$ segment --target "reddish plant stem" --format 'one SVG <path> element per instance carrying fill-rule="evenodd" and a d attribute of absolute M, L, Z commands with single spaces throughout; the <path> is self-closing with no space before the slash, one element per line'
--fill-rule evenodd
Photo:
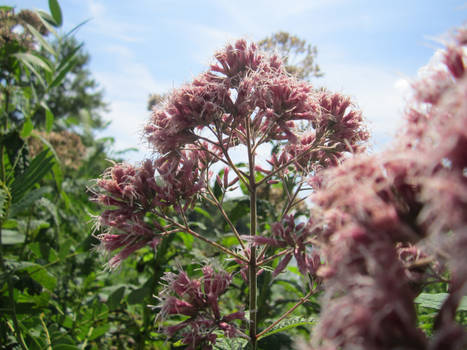
<path fill-rule="evenodd" d="M 286 254 L 289 253 L 293 252 L 293 248 L 291 248 L 282 251 L 276 254 L 264 259 L 257 262 L 257 266 L 261 266 L 266 264 L 271 261 L 272 261 L 277 258 Z"/>
<path fill-rule="evenodd" d="M 187 233 L 220 250 L 227 254 L 240 260 L 248 264 L 249 260 L 244 257 L 245 256 L 240 255 L 221 245 L 213 241 L 212 241 L 189 228 L 189 226 L 185 224 L 181 224 L 168 217 L 164 215 L 158 215 L 162 218 L 168 221 L 179 228 Z"/>
<path fill-rule="evenodd" d="M 207 186 L 208 193 L 209 193 L 211 197 L 213 202 L 218 209 L 221 213 L 225 220 L 229 225 L 234 233 L 244 252 L 246 252 L 246 248 L 235 226 L 230 219 L 224 209 L 215 196 L 209 186 Z"/>

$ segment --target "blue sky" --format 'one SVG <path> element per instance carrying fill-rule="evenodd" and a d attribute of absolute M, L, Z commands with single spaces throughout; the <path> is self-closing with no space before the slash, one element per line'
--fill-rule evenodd
<path fill-rule="evenodd" d="M 291 0 L 286 1 L 264 0 L 200 0 L 196 1 L 144 0 L 61 0 L 65 29 L 69 29 L 86 19 L 91 20 L 77 32 L 78 39 L 85 42 L 85 48 L 91 55 L 91 70 L 105 92 L 105 96 L 110 105 L 110 111 L 105 117 L 112 122 L 103 135 L 116 137 L 116 149 L 135 147 L 142 149 L 139 153 L 130 153 L 126 156 L 132 160 L 140 159 L 149 153 L 140 139 L 141 129 L 150 114 L 146 109 L 148 95 L 152 92 L 162 92 L 178 87 L 206 69 L 214 52 L 228 42 L 241 37 L 255 41 L 282 29 L 305 39 L 318 48 L 317 61 L 326 75 L 312 83 L 350 95 L 363 112 L 370 124 L 375 148 L 383 147 L 392 137 L 400 124 L 408 82 L 416 77 L 419 68 L 428 63 L 434 52 L 441 47 L 446 33 L 467 21 L 467 1 L 441 0 L 370 1 L 364 0 Z M 48 8 L 47 0 L 4 1 L 20 8 Z"/>

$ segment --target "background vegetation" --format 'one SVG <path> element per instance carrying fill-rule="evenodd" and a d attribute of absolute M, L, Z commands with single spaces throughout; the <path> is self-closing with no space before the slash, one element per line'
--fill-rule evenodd
<path fill-rule="evenodd" d="M 107 126 L 102 117 L 106 107 L 104 95 L 88 69 L 89 56 L 82 45 L 73 36 L 74 31 L 61 33 L 62 17 L 58 1 L 50 0 L 50 13 L 17 10 L 6 6 L 0 6 L 0 237 L 0 349 L 163 349 L 184 348 L 181 343 L 169 342 L 156 323 L 156 312 L 148 305 L 156 305 L 162 276 L 165 272 L 176 271 L 176 264 L 184 266 L 189 276 L 196 277 L 205 261 L 224 263 L 225 256 L 186 233 L 179 232 L 164 239 L 156 251 L 147 247 L 136 252 L 111 274 L 103 267 L 107 259 L 95 251 L 99 242 L 94 236 L 93 218 L 100 211 L 89 199 L 88 187 L 109 165 L 108 158 L 119 162 L 118 155 L 111 153 L 112 139 L 95 139 L 95 131 Z M 296 266 L 289 266 L 271 288 L 272 271 L 266 271 L 258 278 L 258 314 L 260 326 L 264 329 L 307 293 L 308 281 L 303 281 Z M 298 337 L 308 338 L 321 310 L 319 293 L 295 310 L 294 314 L 278 324 L 259 341 L 260 349 L 289 349 Z M 290 52 L 297 52 L 299 59 L 295 62 L 288 62 L 288 71 L 308 80 L 323 74 L 315 62 L 317 49 L 286 33 L 277 33 L 258 44 L 266 50 L 276 49 L 290 57 Z M 236 248 L 237 240 L 213 204 L 195 208 L 188 220 L 228 248 Z M 417 301 L 418 326 L 429 335 L 433 331 L 434 317 L 448 291 L 448 283 L 439 283 L 425 288 Z M 274 223 L 280 215 L 280 203 L 287 198 L 287 183 L 266 185 L 258 202 L 258 216 Z M 248 225 L 249 202 L 244 196 L 224 199 L 225 212 L 239 230 Z M 239 300 L 246 304 L 247 297 L 241 276 L 236 274 L 225 300 Z M 240 349 L 246 344 L 242 341 L 223 338 L 215 345 L 220 349 Z M 460 304 L 456 317 L 461 324 L 466 325 L 467 304 Z M 219 182 L 213 182 L 211 190 L 217 197 L 223 196 Z M 151 96 L 149 108 L 160 102 L 162 96 Z M 298 213 L 307 211 L 305 207 L 298 207 Z M 227 269 L 236 263 L 228 262 Z"/>

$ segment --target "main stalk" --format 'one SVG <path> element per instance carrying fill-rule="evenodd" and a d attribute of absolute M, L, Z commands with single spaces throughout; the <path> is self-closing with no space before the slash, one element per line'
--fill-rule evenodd
<path fill-rule="evenodd" d="M 255 173 L 254 137 L 252 134 L 250 119 L 248 119 L 246 125 L 247 146 L 249 166 L 249 183 L 250 205 L 250 236 L 252 237 L 256 235 L 257 227 L 257 189 Z M 250 319 L 249 332 L 251 348 L 253 350 L 257 350 L 257 343 L 256 339 L 257 329 L 257 281 L 256 276 L 257 274 L 256 249 L 252 244 L 250 247 L 250 255 L 248 275 L 249 279 L 249 313 Z"/>

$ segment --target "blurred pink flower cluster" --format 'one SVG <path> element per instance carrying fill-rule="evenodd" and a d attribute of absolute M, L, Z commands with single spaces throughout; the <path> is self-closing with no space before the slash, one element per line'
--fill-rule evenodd
<path fill-rule="evenodd" d="M 394 146 L 381 154 L 373 155 L 359 155 L 317 175 L 311 182 L 320 189 L 311 197 L 315 205 L 312 214 L 315 220 L 321 220 L 323 231 L 318 237 L 322 244 L 321 252 L 325 263 L 317 272 L 324 280 L 325 292 L 320 323 L 315 330 L 312 348 L 333 349 L 464 349 L 467 345 L 467 331 L 455 322 L 455 311 L 467 288 L 467 165 L 467 77 L 465 73 L 467 28 L 461 28 L 443 53 L 445 67 L 438 67 L 424 79 L 413 84 L 415 90 L 414 99 L 407 109 L 407 124 Z M 443 270 L 443 266 L 450 272 L 449 294 L 435 321 L 432 338 L 428 338 L 417 327 L 414 300 L 421 288 Z"/>

